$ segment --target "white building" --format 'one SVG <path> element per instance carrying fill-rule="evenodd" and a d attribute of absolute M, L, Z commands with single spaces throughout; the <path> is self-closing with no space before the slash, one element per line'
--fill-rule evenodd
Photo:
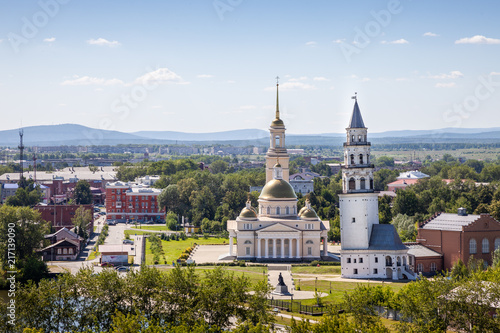
<path fill-rule="evenodd" d="M 418 179 L 429 178 L 430 176 L 421 172 L 417 170 L 415 170 L 411 171 L 401 172 L 397 179 Z"/>
<path fill-rule="evenodd" d="M 283 121 L 279 117 L 279 109 L 277 100 L 276 117 L 272 122 L 270 129 L 271 147 L 266 156 L 266 184 L 262 190 L 258 200 L 258 211 L 249 201 L 236 220 L 228 221 L 227 226 L 229 232 L 230 254 L 225 258 L 235 258 L 245 260 L 268 261 L 266 262 L 316 260 L 327 255 L 327 233 L 329 229 L 329 221 L 321 221 L 308 201 L 301 210 L 297 211 L 297 197 L 294 190 L 288 181 L 288 155 L 285 148 L 285 129 Z M 237 240 L 237 252 L 233 254 L 233 244 L 235 236 Z"/>
<path fill-rule="evenodd" d="M 373 191 L 373 175 L 374 165 L 370 163 L 370 144 L 367 140 L 367 129 L 364 125 L 356 98 L 350 123 L 347 132 L 347 138 L 344 144 L 344 164 L 342 169 L 343 191 L 339 196 L 341 235 L 341 276 L 347 278 L 387 278 L 395 280 L 407 278 L 414 279 L 415 275 L 409 267 L 408 249 L 402 242 L 393 225 L 387 224 L 379 224 L 378 215 L 378 194 Z"/>

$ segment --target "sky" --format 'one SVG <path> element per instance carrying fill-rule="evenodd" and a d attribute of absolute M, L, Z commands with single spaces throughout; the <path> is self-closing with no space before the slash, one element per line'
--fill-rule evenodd
<path fill-rule="evenodd" d="M 0 130 L 29 126 L 74 123 L 95 128 L 128 132 L 147 131 L 213 132 L 252 128 L 267 129 L 274 116 L 276 97 L 276 76 L 280 78 L 280 110 L 289 134 L 343 133 L 348 123 L 353 104 L 352 96 L 356 93 L 365 124 L 371 132 L 398 130 L 422 130 L 452 127 L 473 128 L 500 127 L 500 1 L 335 1 L 253 0 L 103 1 L 53 0 L 25 1 L 0 0 L 0 126 Z"/>

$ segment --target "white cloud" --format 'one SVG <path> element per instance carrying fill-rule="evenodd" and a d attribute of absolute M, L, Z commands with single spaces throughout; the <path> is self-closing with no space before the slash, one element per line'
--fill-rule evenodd
<path fill-rule="evenodd" d="M 114 47 L 121 45 L 122 44 L 117 41 L 109 41 L 103 38 L 100 38 L 96 39 L 91 39 L 87 40 L 87 43 L 91 45 L 105 46 Z"/>
<path fill-rule="evenodd" d="M 290 77 L 289 82 L 294 82 L 307 80 L 308 78 L 306 76 L 302 76 L 298 78 L 291 78 Z"/>
<path fill-rule="evenodd" d="M 500 72 L 492 72 L 488 75 L 492 76 L 496 76 L 500 75 Z"/>
<path fill-rule="evenodd" d="M 196 76 L 199 78 L 212 78 L 213 76 L 214 75 L 206 74 L 201 74 Z"/>
<path fill-rule="evenodd" d="M 324 77 L 314 77 L 313 80 L 316 81 L 330 81 L 330 80 Z"/>
<path fill-rule="evenodd" d="M 435 37 L 439 36 L 438 34 L 430 32 L 427 32 L 423 34 L 423 36 L 428 37 Z"/>
<path fill-rule="evenodd" d="M 302 83 L 304 82 L 289 81 L 288 82 L 282 83 L 280 85 L 280 91 L 295 90 L 312 90 L 316 89 L 313 85 Z M 272 87 L 268 87 L 264 90 L 269 91 L 273 91 L 277 88 L 274 86 Z"/>
<path fill-rule="evenodd" d="M 116 78 L 110 79 L 99 78 L 86 76 L 80 77 L 76 76 L 76 78 L 72 80 L 66 80 L 61 83 L 61 85 L 75 86 L 80 85 L 98 85 L 107 86 L 118 85 L 122 85 L 125 83 L 124 82 Z"/>
<path fill-rule="evenodd" d="M 371 80 L 370 78 L 366 77 L 365 77 L 361 79 L 361 82 L 367 82 Z"/>
<path fill-rule="evenodd" d="M 256 109 L 256 106 L 252 105 L 243 105 L 245 106 L 240 106 L 239 109 L 244 110 L 249 110 Z"/>
<path fill-rule="evenodd" d="M 449 83 L 438 83 L 434 86 L 437 88 L 449 88 L 457 86 L 455 82 L 451 82 Z"/>
<path fill-rule="evenodd" d="M 154 71 L 149 72 L 137 78 L 133 83 L 140 84 L 155 84 L 168 83 L 183 84 L 187 84 L 190 82 L 185 82 L 181 77 L 172 71 L 167 68 L 160 68 Z"/>
<path fill-rule="evenodd" d="M 317 42 L 313 41 L 310 41 L 305 43 L 306 46 L 310 46 L 313 47 L 317 45 Z"/>
<path fill-rule="evenodd" d="M 474 35 L 476 36 L 463 38 L 455 41 L 455 44 L 500 44 L 500 39 L 489 38 L 481 35 Z"/>
<path fill-rule="evenodd" d="M 60 108 L 61 107 L 64 107 L 68 105 L 64 103 L 59 103 Z"/>
<path fill-rule="evenodd" d="M 407 40 L 403 39 L 397 39 L 399 40 L 389 41 L 381 41 L 381 44 L 409 44 L 409 42 Z"/>
<path fill-rule="evenodd" d="M 333 90 L 335 89 L 335 86 L 332 86 L 328 89 Z"/>
<path fill-rule="evenodd" d="M 333 40 L 332 42 L 338 44 L 345 42 L 345 39 L 335 39 L 337 40 Z"/>
<path fill-rule="evenodd" d="M 232 84 L 236 83 L 235 82 L 234 80 L 228 80 L 227 83 Z"/>
<path fill-rule="evenodd" d="M 160 109 L 163 107 L 160 105 L 155 105 L 151 106 L 151 109 Z"/>
<path fill-rule="evenodd" d="M 46 38 L 42 41 L 47 42 L 51 43 L 49 42 L 53 42 L 57 39 L 54 37 L 50 37 L 52 38 Z"/>
<path fill-rule="evenodd" d="M 435 79 L 453 79 L 462 78 L 463 76 L 463 74 L 459 71 L 452 71 L 448 74 L 444 73 L 438 75 L 428 76 L 428 78 Z"/>
<path fill-rule="evenodd" d="M 407 78 L 396 78 L 395 80 L 398 82 L 409 81 L 409 79 Z"/>
<path fill-rule="evenodd" d="M 351 75 L 346 78 L 357 79 L 358 77 L 358 76 L 354 74 Z"/>

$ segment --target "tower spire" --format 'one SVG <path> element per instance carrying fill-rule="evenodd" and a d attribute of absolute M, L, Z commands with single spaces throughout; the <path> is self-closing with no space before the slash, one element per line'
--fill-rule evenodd
<path fill-rule="evenodd" d="M 351 98 L 355 100 L 353 111 L 350 122 L 348 128 L 365 128 L 365 127 L 360 111 L 357 101 L 357 93 L 356 91 L 354 96 Z"/>
<path fill-rule="evenodd" d="M 279 76 L 277 76 L 276 79 L 277 83 L 276 84 L 277 89 L 276 102 L 276 119 L 280 119 L 279 114 Z"/>

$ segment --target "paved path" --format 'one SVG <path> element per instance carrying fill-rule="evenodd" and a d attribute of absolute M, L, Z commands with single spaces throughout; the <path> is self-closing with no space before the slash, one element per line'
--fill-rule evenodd
<path fill-rule="evenodd" d="M 268 282 L 271 286 L 275 287 L 278 283 L 278 278 L 280 273 L 282 274 L 283 280 L 288 287 L 289 295 L 277 295 L 273 294 L 269 295 L 274 299 L 290 300 L 292 295 L 294 300 L 305 299 L 310 299 L 315 297 L 315 291 L 301 291 L 295 290 L 294 277 L 291 272 L 291 265 L 281 264 L 268 264 Z M 321 297 L 327 296 L 329 294 L 324 293 L 320 293 Z M 311 278 L 312 281 L 316 278 Z"/>

